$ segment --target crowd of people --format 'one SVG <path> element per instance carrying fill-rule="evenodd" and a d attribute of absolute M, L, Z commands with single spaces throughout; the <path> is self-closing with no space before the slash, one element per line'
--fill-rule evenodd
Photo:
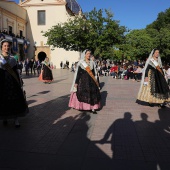
<path fill-rule="evenodd" d="M 43 69 L 45 60 L 46 60 L 46 58 L 48 58 L 47 56 L 45 59 L 44 61 L 36 60 L 32 58 L 31 59 L 27 58 L 25 59 L 27 60 L 22 61 L 16 60 L 17 62 L 17 67 L 21 75 L 23 72 L 24 71 L 26 75 L 26 76 L 33 75 L 37 75 L 38 77 Z M 52 63 L 49 62 L 50 68 L 51 69 L 53 69 L 54 68 Z"/>
<path fill-rule="evenodd" d="M 116 62 L 104 60 L 102 61 L 96 61 L 97 64 L 96 64 L 98 72 L 100 76 L 111 76 L 116 79 L 121 79 L 127 80 L 131 79 L 133 80 L 140 81 L 141 79 L 142 74 L 142 70 L 144 66 L 144 62 L 140 62 L 140 59 L 137 63 L 137 61 L 131 62 L 124 60 L 124 62 Z"/>
<path fill-rule="evenodd" d="M 138 82 L 140 82 L 142 78 L 143 69 L 144 69 L 146 61 L 142 60 L 138 60 L 130 61 L 125 59 L 122 61 L 117 61 L 105 60 L 93 59 L 93 60 L 95 63 L 96 70 L 99 77 L 106 76 L 110 76 L 115 79 L 126 80 L 130 80 Z M 170 86 L 170 67 L 169 63 L 164 63 L 164 64 L 162 67 L 167 81 L 169 86 Z M 76 71 L 78 62 L 74 62 L 76 63 L 72 63 L 71 68 L 70 67 L 71 72 L 75 72 Z M 92 57 L 94 57 L 93 55 Z"/>
<path fill-rule="evenodd" d="M 98 75 L 102 77 L 103 76 L 110 76 L 115 79 L 127 80 L 131 80 L 139 82 L 141 81 L 142 77 L 143 70 L 145 66 L 146 61 L 137 60 L 131 61 L 125 60 L 117 62 L 112 61 L 108 60 L 95 60 L 96 66 L 97 72 L 98 70 Z M 166 65 L 163 65 L 163 69 L 164 73 L 169 85 L 170 85 L 170 67 L 168 63 L 164 64 Z"/>
<path fill-rule="evenodd" d="M 1 31 L 3 30 L 0 30 L 0 35 L 2 33 L 3 34 L 11 36 L 17 38 L 24 39 L 26 38 L 22 35 L 17 35 L 19 34 L 15 35 L 13 32 L 9 32 L 5 30 Z"/>

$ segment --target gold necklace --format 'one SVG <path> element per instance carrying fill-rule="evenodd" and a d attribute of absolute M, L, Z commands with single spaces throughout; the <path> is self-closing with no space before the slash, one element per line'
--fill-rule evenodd
<path fill-rule="evenodd" d="M 90 67 L 90 61 L 85 60 L 85 61 Z"/>

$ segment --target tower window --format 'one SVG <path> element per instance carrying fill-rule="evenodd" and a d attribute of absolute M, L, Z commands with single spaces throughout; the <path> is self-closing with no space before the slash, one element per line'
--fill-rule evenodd
<path fill-rule="evenodd" d="M 46 23 L 46 11 L 44 10 L 39 10 L 38 13 L 38 25 L 45 25 Z"/>

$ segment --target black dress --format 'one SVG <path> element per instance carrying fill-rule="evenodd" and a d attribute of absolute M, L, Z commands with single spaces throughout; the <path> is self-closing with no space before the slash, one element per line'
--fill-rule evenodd
<path fill-rule="evenodd" d="M 163 71 L 161 68 L 162 72 L 161 74 L 161 72 L 150 65 L 148 65 L 148 66 L 145 73 L 145 77 L 149 77 L 148 76 L 150 70 L 150 79 L 151 91 L 150 89 L 151 95 L 152 95 L 157 98 L 164 100 L 164 99 L 168 99 L 170 96 L 170 92 L 169 87 L 166 81 L 164 74 L 163 73 L 162 75 Z"/>
<path fill-rule="evenodd" d="M 50 67 L 50 63 L 47 67 L 44 63 L 43 66 L 43 70 L 42 79 L 45 81 L 52 81 L 53 79 L 53 77 L 51 69 L 48 67 Z"/>
<path fill-rule="evenodd" d="M 28 111 L 28 107 L 26 101 L 25 102 L 25 97 L 21 88 L 21 87 L 13 76 L 5 70 L 1 68 L 0 69 L 0 118 L 3 119 L 20 117 L 25 116 Z M 17 70 L 17 65 L 13 66 L 12 68 L 19 80 L 19 76 Z"/>
<path fill-rule="evenodd" d="M 76 93 L 78 101 L 81 102 L 87 103 L 91 105 L 94 105 L 99 103 L 101 98 L 101 97 L 100 93 L 99 88 L 94 81 L 90 76 L 87 71 L 83 69 L 80 67 L 79 66 L 76 80 L 76 82 L 74 83 L 78 84 L 77 91 Z M 94 68 L 92 71 L 95 76 L 94 72 Z"/>
<path fill-rule="evenodd" d="M 148 65 L 148 66 L 145 73 L 145 77 L 148 77 L 148 84 L 147 86 L 143 84 L 141 89 L 138 94 L 137 101 L 137 103 L 141 104 L 141 101 L 144 102 L 156 104 L 161 104 L 166 102 L 170 102 L 170 91 L 162 70 L 162 73 L 158 70 L 152 66 L 150 65 Z"/>

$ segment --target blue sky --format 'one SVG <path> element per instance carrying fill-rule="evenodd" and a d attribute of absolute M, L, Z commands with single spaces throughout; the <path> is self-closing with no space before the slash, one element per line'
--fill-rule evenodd
<path fill-rule="evenodd" d="M 124 25 L 130 29 L 139 29 L 147 27 L 145 26 L 151 23 L 156 19 L 159 12 L 162 12 L 169 8 L 170 8 L 170 0 L 77 0 L 78 4 L 79 3 L 83 10 L 83 12 L 87 12 L 92 10 L 95 6 L 98 9 L 111 9 L 114 14 L 114 19 L 120 21 L 120 25 Z M 18 2 L 18 0 L 14 1 Z"/>

